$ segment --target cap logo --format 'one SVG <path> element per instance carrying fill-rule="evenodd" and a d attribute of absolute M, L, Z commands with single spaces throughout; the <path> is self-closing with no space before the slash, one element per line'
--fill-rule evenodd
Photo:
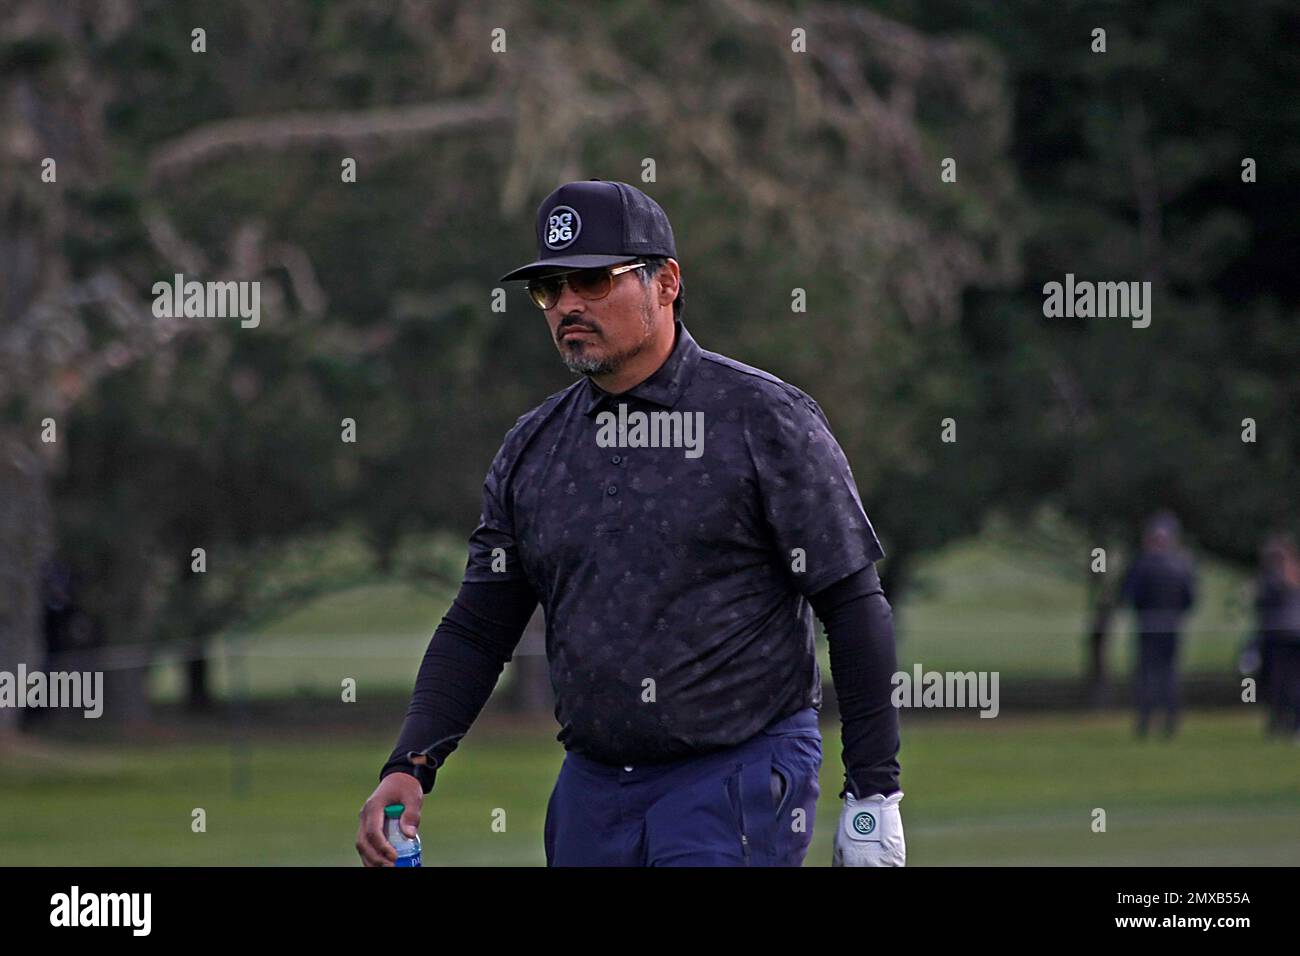
<path fill-rule="evenodd" d="M 545 245 L 552 250 L 560 250 L 572 244 L 577 238 L 581 229 L 581 219 L 576 210 L 566 205 L 554 207 L 551 211 L 546 224 Z"/>

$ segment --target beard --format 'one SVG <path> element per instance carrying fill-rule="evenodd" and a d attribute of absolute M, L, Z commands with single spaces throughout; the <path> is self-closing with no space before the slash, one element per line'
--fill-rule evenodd
<path fill-rule="evenodd" d="M 647 289 L 647 295 L 641 310 L 641 334 L 638 340 L 630 346 L 618 352 L 598 356 L 588 353 L 588 343 L 583 342 L 575 349 L 557 341 L 563 362 L 570 372 L 589 376 L 602 375 L 616 372 L 629 360 L 643 351 L 653 332 L 654 318 Z M 562 324 L 557 333 L 564 329 Z"/>

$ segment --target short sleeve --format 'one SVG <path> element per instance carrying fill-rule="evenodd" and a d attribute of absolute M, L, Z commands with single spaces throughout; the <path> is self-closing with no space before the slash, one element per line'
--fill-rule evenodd
<path fill-rule="evenodd" d="M 756 469 L 764 517 L 774 537 L 778 556 L 801 594 L 811 595 L 885 556 L 863 506 L 847 459 L 832 433 L 824 414 L 815 401 L 800 392 L 798 397 L 772 403 L 749 424 L 748 438 Z"/>
<path fill-rule="evenodd" d="M 501 448 L 488 471 L 484 481 L 479 523 L 469 539 L 468 556 L 464 580 L 470 582 L 484 582 L 521 580 L 526 578 L 516 543 L 512 508 L 509 506 L 506 479 L 508 469 L 506 442 Z"/>

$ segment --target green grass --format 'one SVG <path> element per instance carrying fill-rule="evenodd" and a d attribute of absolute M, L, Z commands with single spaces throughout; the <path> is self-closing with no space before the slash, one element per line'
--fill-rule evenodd
<path fill-rule="evenodd" d="M 1086 617 L 1084 581 L 1054 572 L 1043 556 L 1018 545 L 971 539 L 945 549 L 920 567 L 917 592 L 896 609 L 900 667 L 909 670 L 915 661 L 932 670 L 998 670 L 1004 679 L 1080 675 Z M 430 593 L 397 583 L 356 587 L 317 599 L 253 633 L 214 642 L 213 688 L 223 697 L 242 681 L 252 697 L 338 697 L 343 677 L 352 677 L 366 693 L 409 692 L 428 640 L 455 595 L 451 590 Z M 1220 564 L 1206 561 L 1201 566 L 1201 598 L 1183 637 L 1182 670 L 1230 675 L 1250 620 L 1239 593 L 1245 578 Z M 1131 665 L 1131 624 L 1127 613 L 1116 616 L 1109 658 L 1114 674 L 1127 674 Z M 182 688 L 177 667 L 156 667 L 152 685 L 158 701 L 176 700 Z M 818 640 L 823 674 L 830 674 L 825 641 Z M 231 660 L 241 654 L 242 672 Z M 511 680 L 508 667 L 501 686 Z"/>
<path fill-rule="evenodd" d="M 1300 864 L 1300 748 L 1262 737 L 1258 712 L 1189 714 L 1180 737 L 1171 742 L 1133 740 L 1127 717 L 1069 715 L 992 719 L 904 715 L 904 813 L 910 865 L 1253 865 Z M 371 790 L 392 738 L 371 732 L 344 740 L 298 733 L 296 737 L 268 734 L 251 745 L 249 788 L 243 797 L 232 794 L 232 749 L 223 743 L 78 745 L 41 740 L 0 758 L 0 865 L 172 865 L 355 865 L 356 811 Z M 520 725 L 496 720 L 476 726 L 441 774 L 438 788 L 425 804 L 422 828 L 426 865 L 542 865 L 541 836 L 545 807 L 562 755 L 549 721 Z M 822 793 L 808 865 L 828 865 L 840 783 L 838 728 L 826 724 Z M 191 810 L 206 810 L 207 832 L 191 833 Z M 1106 833 L 1092 832 L 1093 808 L 1106 810 Z M 506 831 L 492 832 L 493 810 L 506 812 Z"/>
<path fill-rule="evenodd" d="M 430 636 L 455 596 L 450 592 L 437 596 L 398 583 L 357 587 L 317 599 L 250 635 L 227 635 L 213 643 L 212 686 L 216 695 L 227 698 L 242 680 L 248 694 L 258 699 L 291 696 L 339 696 L 343 677 L 351 677 L 368 692 L 410 691 Z M 160 703 L 176 700 L 181 692 L 180 670 L 173 666 L 160 666 L 152 674 L 153 695 Z"/>
<path fill-rule="evenodd" d="M 425 646 L 453 595 L 392 584 L 369 584 L 318 598 L 248 635 L 218 640 L 212 685 L 220 697 L 242 687 L 255 701 L 292 700 L 318 728 L 296 729 L 294 721 L 256 723 L 246 793 L 234 793 L 232 749 L 217 736 L 224 726 L 162 726 L 171 742 L 119 742 L 109 728 L 78 721 L 81 742 L 43 736 L 25 740 L 20 751 L 0 753 L 0 864 L 279 864 L 354 865 L 355 815 L 390 747 Z M 1170 744 L 1131 740 L 1128 717 L 1117 714 L 978 717 L 904 713 L 903 767 L 909 856 L 911 864 L 1300 864 L 1300 749 L 1261 738 L 1262 713 L 1243 708 L 1190 714 L 1181 737 Z M 1050 554 L 993 534 L 952 545 L 921 566 L 915 592 L 896 609 L 902 668 L 916 661 L 933 670 L 998 670 L 1008 680 L 1078 675 L 1085 619 L 1084 580 L 1052 570 L 1075 543 Z M 481 719 L 445 770 L 424 817 L 425 857 L 431 864 L 541 865 L 543 812 L 562 756 L 550 719 L 521 723 L 491 716 Z M 1228 674 L 1249 619 L 1241 597 L 1242 576 L 1223 566 L 1202 561 L 1202 599 L 1186 633 L 1183 670 Z M 809 865 L 828 863 L 840 781 L 838 726 L 827 726 L 822 800 Z M 154 694 L 163 702 L 180 695 L 179 668 L 161 665 L 153 673 Z M 1109 663 L 1121 675 L 1129 666 L 1129 620 L 1119 617 Z M 378 723 L 339 701 L 341 680 L 353 677 Z M 190 814 L 198 806 L 207 812 L 207 832 L 192 833 Z M 1107 832 L 1091 832 L 1094 807 L 1107 811 Z M 506 832 L 490 829 L 496 808 L 506 811 Z M 451 564 L 453 545 L 441 543 L 433 558 Z M 823 674 L 829 674 L 824 640 L 820 641 Z"/>
<path fill-rule="evenodd" d="M 1022 547 L 968 538 L 945 549 L 919 567 L 920 593 L 897 608 L 900 665 L 908 667 L 917 660 L 931 670 L 999 670 L 1005 678 L 1019 676 L 1059 676 L 1080 674 L 1084 657 L 1083 640 L 1087 625 L 1085 581 L 1078 575 L 1067 577 L 1054 571 L 1044 555 Z M 1180 665 L 1186 671 L 1232 673 L 1242 640 L 1253 623 L 1240 591 L 1246 579 L 1242 574 L 1215 561 L 1200 560 L 1199 598 L 1184 632 Z M 1113 621 L 1109 666 L 1117 673 L 1128 673 L 1133 648 L 1131 612 L 1123 611 Z"/>

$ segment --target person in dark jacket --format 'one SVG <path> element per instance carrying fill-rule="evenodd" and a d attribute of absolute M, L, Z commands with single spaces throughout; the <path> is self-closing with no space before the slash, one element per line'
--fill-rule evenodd
<path fill-rule="evenodd" d="M 1147 735 L 1152 712 L 1159 707 L 1165 714 L 1164 731 L 1166 737 L 1172 737 L 1178 727 L 1178 705 L 1177 651 L 1183 620 L 1196 599 L 1196 573 L 1190 557 L 1179 548 L 1179 524 L 1173 513 L 1162 511 L 1151 518 L 1145 529 L 1142 549 L 1127 569 L 1117 604 L 1133 606 L 1137 627 L 1137 667 L 1134 687 L 1137 715 L 1136 733 L 1140 738 Z"/>
<path fill-rule="evenodd" d="M 1300 559 L 1294 539 L 1288 535 L 1278 534 L 1270 537 L 1261 550 L 1260 574 L 1257 581 L 1255 606 L 1262 667 L 1262 697 L 1270 707 L 1269 732 L 1294 736 L 1300 743 Z"/>

